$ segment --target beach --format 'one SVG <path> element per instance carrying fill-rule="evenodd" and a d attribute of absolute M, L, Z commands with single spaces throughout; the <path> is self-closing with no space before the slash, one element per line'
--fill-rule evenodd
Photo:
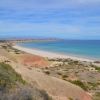
<path fill-rule="evenodd" d="M 78 98 L 81 100 L 92 100 L 91 97 L 93 93 L 95 94 L 98 92 L 99 84 L 96 84 L 100 78 L 100 68 L 99 68 L 93 64 L 94 60 L 82 57 L 66 54 L 55 52 L 47 51 L 39 49 L 32 48 L 21 46 L 20 46 L 17 44 L 4 44 L 1 49 L 0 54 L 1 52 L 0 60 L 6 64 L 7 64 L 11 65 L 14 70 L 20 74 L 21 74 L 23 79 L 30 84 L 35 87 L 46 91 L 47 94 L 51 96 L 54 100 L 69 100 L 68 97 L 75 98 L 75 99 Z M 84 84 L 87 83 L 90 82 L 94 85 L 94 88 L 90 87 L 90 84 Z M 74 82 L 78 82 L 82 83 L 82 86 L 79 85 L 81 84 L 71 83 Z M 82 97 L 85 96 L 85 99 Z M 92 78 L 89 77 L 93 76 L 92 77 Z"/>
<path fill-rule="evenodd" d="M 70 59 L 83 61 L 94 62 L 95 60 L 83 57 L 76 56 L 72 55 L 63 54 L 52 52 L 40 50 L 28 48 L 17 45 L 12 46 L 15 48 L 26 52 L 29 53 L 40 56 L 44 57 L 53 58 L 65 58 L 63 59 L 67 58 L 66 59 L 70 58 Z"/>

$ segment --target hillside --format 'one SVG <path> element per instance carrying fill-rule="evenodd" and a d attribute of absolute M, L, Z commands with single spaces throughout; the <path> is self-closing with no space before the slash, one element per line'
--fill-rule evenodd
<path fill-rule="evenodd" d="M 32 66 L 30 67 L 34 66 L 33 67 L 43 68 L 47 66 L 50 66 L 51 63 L 42 57 L 30 54 L 20 54 L 22 55 L 17 55 L 16 58 L 17 62 L 21 64 L 23 64 L 27 66 Z"/>
<path fill-rule="evenodd" d="M 15 69 L 15 71 L 21 74 L 24 80 L 25 80 L 37 88 L 40 89 L 44 90 L 51 96 L 56 100 L 68 100 L 68 98 L 76 99 L 81 100 L 91 100 L 89 95 L 87 95 L 87 93 L 79 87 L 68 82 L 54 77 L 49 76 L 43 73 L 41 69 L 32 67 L 25 66 L 15 62 L 11 61 L 10 62 L 6 62 L 10 65 Z M 0 57 L 1 59 L 2 57 L 2 56 Z M 3 62 L 3 59 L 2 60 Z"/>
<path fill-rule="evenodd" d="M 47 93 L 42 90 L 40 90 L 35 87 L 30 85 L 25 81 L 23 80 L 21 75 L 16 72 L 15 71 L 11 66 L 5 63 L 0 63 L 0 100 L 52 100 L 48 95 Z M 0 58 L 2 58 L 1 56 Z"/>
<path fill-rule="evenodd" d="M 1 49 L 0 50 L 0 55 L 5 56 L 11 60 L 12 60 L 21 64 L 23 64 L 27 66 L 32 66 L 42 68 L 52 65 L 50 64 L 52 63 L 48 61 L 44 58 L 40 56 L 29 54 L 19 50 L 13 48 L 8 45 L 9 46 L 6 46 Z"/>

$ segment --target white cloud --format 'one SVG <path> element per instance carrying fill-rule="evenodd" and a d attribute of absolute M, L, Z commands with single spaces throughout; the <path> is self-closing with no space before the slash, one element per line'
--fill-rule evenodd
<path fill-rule="evenodd" d="M 71 35 L 79 34 L 80 37 L 80 34 L 86 35 L 95 32 L 98 34 L 98 33 L 100 30 L 100 29 L 99 25 L 92 23 L 95 22 L 100 22 L 100 17 L 98 13 L 100 8 L 100 0 L 0 0 L 0 32 L 5 32 L 30 31 L 39 33 L 44 34 L 61 34 L 65 34 L 65 35 L 69 33 Z M 97 11 L 97 15 L 96 13 Z M 92 25 L 89 25 L 90 24 Z"/>
<path fill-rule="evenodd" d="M 90 3 L 95 4 L 100 4 L 100 0 L 0 0 L 0 7 L 1 7 L 17 10 L 23 10 L 28 9 L 35 10 L 48 9 L 52 8 L 50 9 L 63 8 L 70 8 L 80 6 L 81 3 L 81 6 L 85 4 L 88 5 L 92 4 Z"/>

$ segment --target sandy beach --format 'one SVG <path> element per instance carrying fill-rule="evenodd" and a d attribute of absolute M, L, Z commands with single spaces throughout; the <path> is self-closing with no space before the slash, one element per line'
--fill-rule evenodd
<path fill-rule="evenodd" d="M 14 47 L 14 48 L 24 51 L 28 53 L 34 54 L 39 56 L 51 58 L 67 58 L 65 59 L 69 58 L 75 60 L 86 61 L 90 62 L 94 62 L 95 60 L 82 57 L 75 56 L 64 54 L 57 53 L 46 51 L 34 49 L 23 47 L 16 45 L 12 47 Z"/>

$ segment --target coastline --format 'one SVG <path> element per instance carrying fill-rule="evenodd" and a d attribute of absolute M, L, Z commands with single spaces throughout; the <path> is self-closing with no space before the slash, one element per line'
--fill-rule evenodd
<path fill-rule="evenodd" d="M 71 55 L 64 54 L 53 52 L 41 50 L 34 49 L 32 48 L 33 49 L 25 47 L 24 47 L 17 45 L 12 46 L 15 48 L 26 52 L 29 53 L 40 56 L 44 57 L 53 58 L 64 58 L 68 59 L 69 58 L 74 60 L 85 61 L 89 62 L 93 62 L 96 60 L 93 59 L 82 57 Z"/>

